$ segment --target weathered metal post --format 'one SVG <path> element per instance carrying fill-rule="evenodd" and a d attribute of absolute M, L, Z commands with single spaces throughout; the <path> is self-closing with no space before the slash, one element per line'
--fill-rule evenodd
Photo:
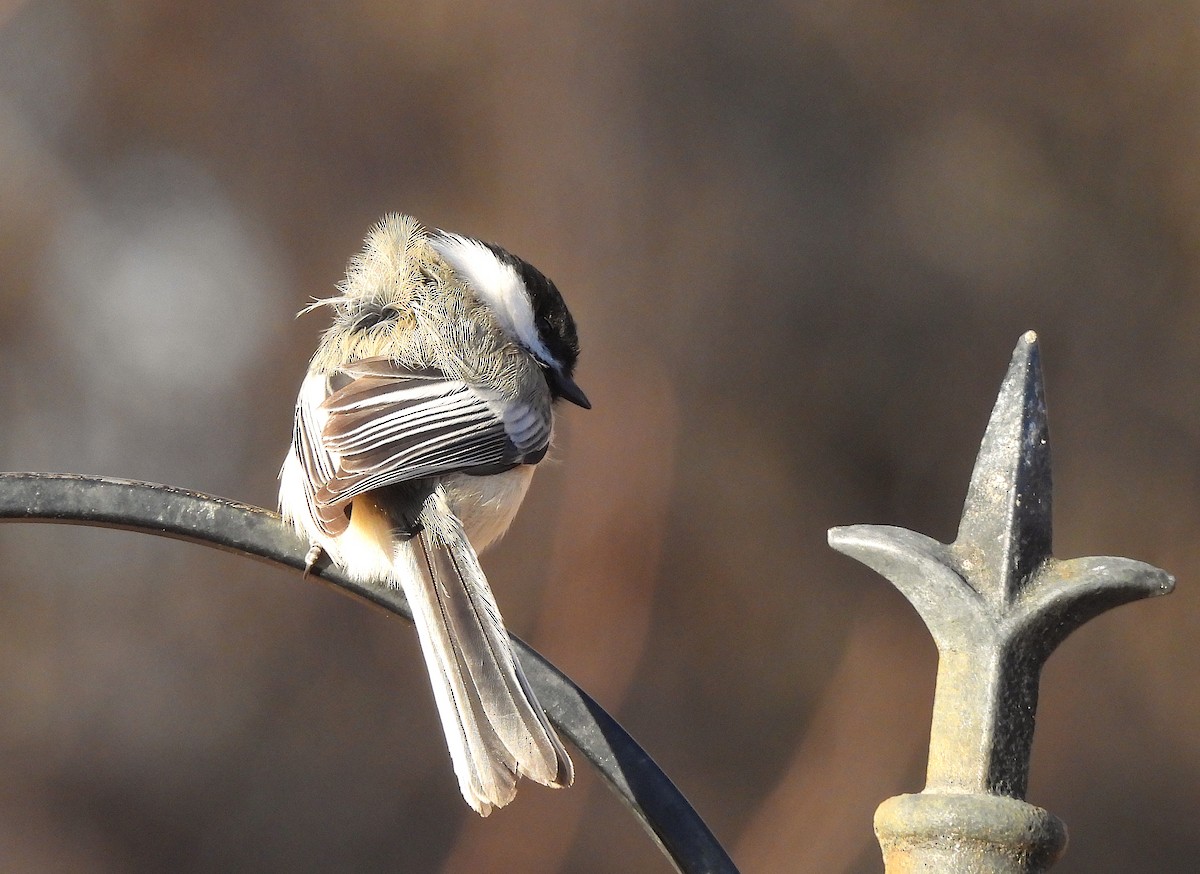
<path fill-rule="evenodd" d="M 956 541 L 948 546 L 910 530 L 885 526 L 859 525 L 830 529 L 830 546 L 867 564 L 897 586 L 918 611 L 938 645 L 939 656 L 926 786 L 921 793 L 887 799 L 875 813 L 875 828 L 889 874 L 923 871 L 1005 874 L 1046 871 L 1066 848 L 1066 826 L 1052 814 L 1025 802 L 1040 671 L 1052 651 L 1072 631 L 1112 606 L 1171 591 L 1175 582 L 1167 572 L 1131 559 L 1098 556 L 1060 561 L 1051 556 L 1051 466 L 1045 402 L 1035 333 L 1027 332 L 1018 343 L 977 457 Z"/>

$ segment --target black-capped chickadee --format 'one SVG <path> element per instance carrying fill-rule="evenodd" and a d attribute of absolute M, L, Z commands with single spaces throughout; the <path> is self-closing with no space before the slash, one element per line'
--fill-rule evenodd
<path fill-rule="evenodd" d="M 506 531 L 552 438 L 554 402 L 561 398 L 588 409 L 588 399 L 571 378 L 579 352 L 576 326 L 556 286 L 531 265 L 495 245 L 451 233 L 427 231 L 412 217 L 391 215 L 372 230 L 361 253 L 352 259 L 338 297 L 317 301 L 304 311 L 329 305 L 335 321 L 322 337 L 297 397 L 293 441 L 281 471 L 280 502 L 282 513 L 313 546 L 309 566 L 322 549 L 355 580 L 401 586 L 410 603 L 453 764 L 465 800 L 483 816 L 513 800 L 520 775 L 557 788 L 573 780 L 572 762 L 537 701 L 515 655 L 477 554 Z"/>

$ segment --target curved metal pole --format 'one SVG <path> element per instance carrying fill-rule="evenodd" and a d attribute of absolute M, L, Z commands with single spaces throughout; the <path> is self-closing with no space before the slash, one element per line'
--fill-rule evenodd
<path fill-rule="evenodd" d="M 201 544 L 302 570 L 308 546 L 274 513 L 249 505 L 158 484 L 68 474 L 0 473 L 0 521 L 49 522 L 126 529 Z M 733 862 L 694 809 L 652 759 L 623 728 L 571 680 L 521 640 L 513 639 L 528 677 L 552 722 L 574 743 L 636 817 L 681 874 L 738 874 Z M 412 621 L 408 605 L 400 590 L 352 582 L 322 555 L 311 576 L 342 592 Z"/>

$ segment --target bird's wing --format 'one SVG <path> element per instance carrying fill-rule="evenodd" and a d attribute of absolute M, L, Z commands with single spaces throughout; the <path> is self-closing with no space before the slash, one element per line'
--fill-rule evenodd
<path fill-rule="evenodd" d="M 328 374 L 311 374 L 302 388 L 297 404 L 295 444 L 307 481 L 306 488 L 318 523 L 332 535 L 344 528 L 345 507 L 354 498 L 374 489 L 461 470 L 484 473 L 539 460 L 548 448 L 551 432 L 550 408 L 501 399 L 435 368 L 408 368 L 382 357 L 355 362 Z"/>

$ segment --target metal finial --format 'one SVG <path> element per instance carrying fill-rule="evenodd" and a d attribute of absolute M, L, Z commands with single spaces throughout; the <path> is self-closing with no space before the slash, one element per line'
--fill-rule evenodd
<path fill-rule="evenodd" d="M 995 607 L 1011 601 L 1031 579 L 1034 571 L 1050 556 L 1052 487 L 1049 440 L 1045 400 L 1036 335 L 1030 330 L 1019 340 L 994 408 L 974 468 L 955 546 L 963 560 L 971 563 L 977 573 L 971 582 Z"/>
<path fill-rule="evenodd" d="M 939 659 L 926 789 L 924 794 L 1025 797 L 1040 672 L 1050 653 L 1071 631 L 1112 606 L 1172 591 L 1174 578 L 1153 566 L 1125 558 L 1091 557 L 1062 561 L 1051 557 L 1051 466 L 1045 402 L 1036 335 L 1031 330 L 1019 340 L 990 419 L 974 469 L 956 540 L 949 546 L 910 530 L 886 526 L 860 525 L 830 529 L 830 546 L 867 564 L 895 584 L 919 612 L 939 647 Z"/>

